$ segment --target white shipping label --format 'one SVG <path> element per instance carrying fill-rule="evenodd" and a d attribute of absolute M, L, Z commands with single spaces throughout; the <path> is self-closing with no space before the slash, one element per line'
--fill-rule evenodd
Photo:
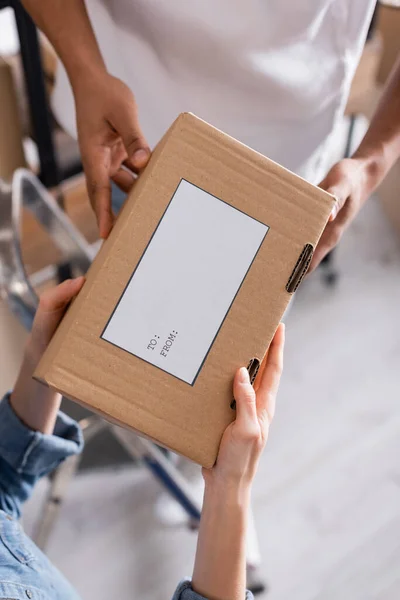
<path fill-rule="evenodd" d="M 142 256 L 102 334 L 103 339 L 188 383 L 193 385 L 222 324 L 268 231 L 269 227 L 185 180 L 181 181 Z"/>

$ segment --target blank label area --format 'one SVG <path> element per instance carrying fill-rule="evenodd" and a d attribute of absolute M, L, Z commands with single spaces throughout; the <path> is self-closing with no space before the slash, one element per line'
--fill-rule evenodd
<path fill-rule="evenodd" d="M 179 185 L 101 336 L 105 340 L 192 385 L 196 378 L 219 330 L 268 230 L 268 226 L 238 210 L 185 180 L 181 180 Z"/>

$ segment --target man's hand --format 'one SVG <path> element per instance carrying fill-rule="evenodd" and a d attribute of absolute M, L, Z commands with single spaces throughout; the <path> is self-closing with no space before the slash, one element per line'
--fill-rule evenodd
<path fill-rule="evenodd" d="M 86 3 L 82 0 L 21 0 L 26 9 L 54 47 L 66 70 L 74 93 L 79 143 L 85 172 L 90 200 L 97 217 L 101 237 L 107 238 L 113 224 L 110 178 L 125 191 L 129 191 L 134 181 L 135 176 L 120 168 L 124 165 L 136 175 L 146 166 L 150 156 L 150 151 L 139 126 L 135 99 L 129 88 L 121 81 L 108 73 L 86 9 Z"/>
<path fill-rule="evenodd" d="M 321 182 L 320 187 L 335 195 L 338 201 L 336 211 L 327 226 L 315 251 L 310 270 L 314 269 L 328 252 L 337 244 L 345 230 L 359 211 L 365 201 L 369 197 L 382 181 L 390 169 L 400 156 L 400 54 L 382 93 L 381 99 L 366 134 L 352 158 L 342 160 L 332 167 L 325 179 Z"/>
<path fill-rule="evenodd" d="M 106 238 L 112 229 L 114 217 L 111 206 L 111 179 L 122 189 L 128 193 L 135 180 L 134 176 L 122 168 L 124 166 L 137 175 L 146 165 L 150 157 L 150 150 L 139 125 L 136 103 L 133 93 L 122 81 L 103 71 L 92 76 L 88 74 L 75 82 L 74 91 L 76 106 L 78 137 L 87 184 L 89 198 L 96 215 L 101 238 Z"/>
<path fill-rule="evenodd" d="M 336 246 L 345 230 L 350 224 L 359 211 L 366 200 L 372 192 L 376 184 L 376 166 L 361 158 L 348 158 L 340 161 L 333 166 L 319 186 L 336 197 L 337 201 L 328 223 L 315 250 L 309 271 L 313 271 L 327 254 Z"/>

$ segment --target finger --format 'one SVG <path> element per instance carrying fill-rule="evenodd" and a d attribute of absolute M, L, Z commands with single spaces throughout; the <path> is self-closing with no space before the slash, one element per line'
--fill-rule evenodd
<path fill-rule="evenodd" d="M 246 368 L 242 366 L 236 373 L 234 380 L 234 397 L 236 401 L 236 423 L 245 426 L 250 423 L 255 423 L 257 418 L 256 407 L 256 394 L 250 382 L 249 374 Z"/>
<path fill-rule="evenodd" d="M 333 250 L 338 243 L 342 235 L 344 228 L 344 224 L 342 224 L 345 216 L 342 210 L 343 215 L 341 215 L 334 221 L 328 223 L 315 249 L 311 263 L 307 273 L 310 274 L 320 263 L 329 252 Z"/>
<path fill-rule="evenodd" d="M 273 339 L 268 350 L 268 353 L 265 361 L 265 365 L 257 392 L 256 400 L 257 406 L 257 411 L 260 416 L 267 415 L 269 421 L 272 421 L 275 411 L 275 402 L 278 389 L 283 368 L 283 354 L 285 338 L 285 327 L 282 322 L 278 327 Z"/>
<path fill-rule="evenodd" d="M 130 173 L 121 168 L 110 178 L 117 184 L 120 189 L 126 193 L 129 193 L 132 189 L 137 179 Z"/>
<path fill-rule="evenodd" d="M 336 217 L 339 210 L 340 210 L 339 206 L 340 206 L 337 196 L 335 196 L 335 203 L 332 208 L 329 218 L 329 222 L 333 221 Z M 330 191 L 329 193 L 331 193 Z"/>
<path fill-rule="evenodd" d="M 38 311 L 42 313 L 55 312 L 65 309 L 66 307 L 81 289 L 85 281 L 84 275 L 76 278 L 66 280 L 57 286 L 45 291 L 42 295 L 40 299 Z"/>
<path fill-rule="evenodd" d="M 335 220 L 339 212 L 343 207 L 348 197 L 346 193 L 337 188 L 329 188 L 325 190 L 335 198 L 335 203 L 332 208 L 331 213 L 329 217 L 329 221 Z"/>
<path fill-rule="evenodd" d="M 100 235 L 103 239 L 107 238 L 113 226 L 114 218 L 111 206 L 111 186 L 109 178 L 109 150 L 102 149 L 99 151 L 92 151 L 90 155 L 84 161 L 87 189 L 90 201 L 96 216 Z"/>
<path fill-rule="evenodd" d="M 328 174 L 324 180 L 320 182 L 319 187 L 335 197 L 335 203 L 332 209 L 329 220 L 331 221 L 335 219 L 337 215 L 344 205 L 351 192 L 351 190 L 347 179 L 342 176 L 338 165 L 335 165 Z"/>
<path fill-rule="evenodd" d="M 329 252 L 329 248 L 323 245 L 322 246 L 318 246 L 314 253 L 309 267 L 307 271 L 307 277 L 318 267 L 321 262 Z"/>
<path fill-rule="evenodd" d="M 57 328 L 69 304 L 73 298 L 81 289 L 85 281 L 85 277 L 79 277 L 75 279 L 65 281 L 58 286 L 47 291 L 41 296 L 38 308 L 33 323 L 31 335 L 37 346 L 43 350 L 47 345 Z"/>
<path fill-rule="evenodd" d="M 329 238 L 325 240 L 323 235 L 320 241 L 314 252 L 310 265 L 307 272 L 307 276 L 311 274 L 315 270 L 330 251 L 334 248 L 334 244 L 329 243 Z"/>
<path fill-rule="evenodd" d="M 142 171 L 144 167 L 137 167 L 136 164 L 134 164 L 132 160 L 128 158 L 127 158 L 123 161 L 123 165 L 127 167 L 131 172 L 137 174 L 135 175 L 139 175 Z M 144 166 L 148 165 L 147 164 L 147 160 L 146 162 Z"/>
<path fill-rule="evenodd" d="M 140 170 L 144 168 L 148 162 L 151 153 L 149 147 L 139 124 L 136 103 L 132 98 L 132 101 L 126 104 L 124 112 L 119 110 L 111 115 L 112 125 L 121 137 L 127 154 L 127 165 L 134 170 Z"/>

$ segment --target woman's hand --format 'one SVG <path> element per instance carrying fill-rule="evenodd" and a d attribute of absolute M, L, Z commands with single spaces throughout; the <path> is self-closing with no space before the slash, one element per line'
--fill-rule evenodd
<path fill-rule="evenodd" d="M 75 82 L 74 89 L 77 123 L 78 137 L 86 179 L 89 198 L 96 215 L 101 238 L 106 238 L 112 228 L 114 218 L 111 207 L 111 191 L 110 178 L 127 193 L 136 179 L 122 166 L 137 174 L 145 167 L 150 157 L 150 150 L 139 125 L 136 102 L 133 93 L 122 81 L 102 71 L 81 77 Z"/>
<path fill-rule="evenodd" d="M 204 597 L 218 599 L 242 600 L 245 596 L 246 576 L 246 537 L 251 485 L 263 449 L 267 440 L 269 427 L 275 413 L 275 401 L 283 365 L 284 327 L 282 323 L 278 328 L 262 366 L 262 371 L 256 381 L 255 390 L 251 386 L 246 368 L 241 368 L 236 374 L 234 382 L 234 393 L 237 411 L 236 419 L 226 430 L 222 439 L 216 464 L 212 470 L 203 470 L 206 484 L 192 584 L 193 589 Z"/>
<path fill-rule="evenodd" d="M 61 395 L 46 387 L 32 378 L 33 373 L 44 352 L 55 332 L 70 302 L 83 286 L 85 278 L 80 277 L 75 279 L 65 281 L 56 287 L 48 290 L 41 296 L 39 306 L 36 313 L 31 333 L 28 339 L 23 362 L 13 391 L 10 398 L 11 405 L 15 413 L 26 426 L 35 431 L 39 431 L 46 434 L 52 434 L 61 402 Z"/>
<path fill-rule="evenodd" d="M 45 291 L 41 296 L 39 304 L 34 320 L 31 332 L 28 338 L 26 350 L 26 357 L 34 370 L 55 332 L 67 308 L 71 301 L 78 293 L 81 289 L 85 280 L 84 276 L 67 280 L 55 287 Z"/>
<path fill-rule="evenodd" d="M 207 485 L 216 481 L 226 484 L 250 484 L 255 474 L 259 459 L 267 441 L 268 433 L 275 411 L 275 401 L 283 366 L 283 355 L 285 331 L 284 325 L 280 324 L 272 341 L 254 389 L 250 383 L 247 369 L 243 367 L 237 371 L 234 381 L 234 392 L 237 414 L 236 419 L 226 430 L 222 439 L 216 464 L 212 470 L 203 469 L 203 474 Z"/>

